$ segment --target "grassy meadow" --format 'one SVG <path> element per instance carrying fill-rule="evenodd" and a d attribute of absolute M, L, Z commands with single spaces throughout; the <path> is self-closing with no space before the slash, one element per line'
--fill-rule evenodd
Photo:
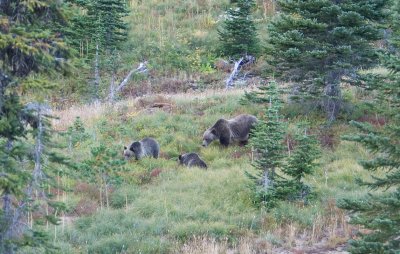
<path fill-rule="evenodd" d="M 225 12 L 230 6 L 229 0 L 146 0 L 133 0 L 127 1 L 131 13 L 125 19 L 128 25 L 128 38 L 124 45 L 124 49 L 116 56 L 118 60 L 116 78 L 118 84 L 125 78 L 127 74 L 141 62 L 146 61 L 149 72 L 145 74 L 133 75 L 127 86 L 123 88 L 118 96 L 125 97 L 133 97 L 156 93 L 180 93 L 191 89 L 218 88 L 224 87 L 223 81 L 231 70 L 231 64 L 225 59 L 221 58 L 218 31 L 223 23 Z M 76 104 L 90 102 L 93 88 L 87 85 L 87 81 L 93 78 L 93 60 L 85 60 L 88 55 L 88 41 L 83 41 L 80 50 L 80 59 L 76 60 L 76 68 L 72 69 L 72 78 L 60 75 L 56 81 L 61 92 L 52 98 L 52 102 L 59 107 L 68 108 Z M 253 15 L 259 31 L 260 40 L 264 40 L 267 24 L 274 13 L 275 7 L 274 1 L 268 0 L 259 0 Z M 108 96 L 110 81 L 110 76 L 105 65 L 107 59 L 100 59 L 100 73 L 101 79 L 98 93 L 103 99 Z M 261 74 L 262 61 L 253 68 L 252 73 Z"/>
<path fill-rule="evenodd" d="M 360 145 L 340 140 L 339 136 L 352 131 L 345 121 L 339 121 L 330 129 L 335 135 L 329 137 L 329 143 L 335 143 L 330 147 L 323 147 L 319 170 L 306 179 L 318 195 L 308 206 L 302 203 L 282 203 L 276 208 L 268 212 L 253 205 L 249 188 L 250 181 L 243 172 L 253 170 L 251 164 L 252 155 L 251 148 L 235 146 L 224 148 L 216 142 L 206 148 L 201 147 L 202 132 L 220 118 L 229 118 L 242 113 L 260 115 L 263 110 L 259 105 L 241 105 L 239 101 L 243 94 L 243 90 L 220 91 L 214 90 L 200 93 L 149 96 L 123 101 L 113 106 L 102 105 L 73 108 L 55 113 L 61 118 L 54 123 L 55 128 L 61 131 L 72 125 L 77 115 L 83 121 L 87 138 L 70 146 L 70 154 L 76 161 L 82 161 L 90 157 L 90 148 L 102 143 L 118 151 L 122 159 L 123 146 L 135 140 L 150 136 L 158 140 L 162 149 L 160 159 L 146 158 L 140 161 L 130 160 L 126 165 L 127 171 L 123 172 L 123 182 L 117 185 L 109 185 L 109 204 L 100 203 L 98 186 L 86 183 L 84 179 L 65 177 L 61 180 L 71 191 L 59 196 L 67 204 L 68 212 L 64 214 L 62 223 L 51 230 L 54 241 L 62 253 L 289 253 L 296 250 L 308 251 L 333 249 L 344 244 L 352 234 L 353 228 L 347 224 L 347 215 L 335 206 L 336 200 L 345 197 L 355 197 L 366 192 L 355 183 L 355 177 L 368 177 L 356 161 L 369 155 Z M 198 152 L 208 165 L 208 170 L 178 166 L 178 155 L 186 152 Z M 151 107 L 157 102 L 165 103 L 166 107 L 160 108 Z M 327 138 L 319 132 L 318 136 L 323 144 Z M 317 116 L 309 116 L 315 118 L 313 122 L 318 123 Z M 290 109 L 285 107 L 284 112 L 290 113 Z M 300 121 L 295 118 L 289 124 Z"/>

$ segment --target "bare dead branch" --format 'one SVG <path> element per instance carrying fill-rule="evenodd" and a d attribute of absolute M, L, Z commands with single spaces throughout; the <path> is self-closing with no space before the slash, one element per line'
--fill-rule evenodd
<path fill-rule="evenodd" d="M 125 78 L 115 90 L 115 93 L 119 92 L 127 83 L 132 75 L 135 73 L 142 73 L 147 72 L 147 61 L 145 62 L 141 62 L 137 68 L 136 69 L 132 69 Z"/>
<path fill-rule="evenodd" d="M 133 74 L 135 74 L 147 72 L 147 61 L 143 62 L 141 62 L 137 68 L 131 70 L 119 85 L 114 90 L 114 78 L 112 81 L 110 88 L 109 100 L 112 102 L 114 101 L 114 98 L 117 93 L 126 85 Z"/>
<path fill-rule="evenodd" d="M 234 67 L 230 75 L 226 81 L 226 89 L 230 89 L 228 88 L 232 87 L 233 81 L 237 74 L 240 68 L 242 62 L 244 58 L 242 57 L 237 61 L 235 62 Z"/>

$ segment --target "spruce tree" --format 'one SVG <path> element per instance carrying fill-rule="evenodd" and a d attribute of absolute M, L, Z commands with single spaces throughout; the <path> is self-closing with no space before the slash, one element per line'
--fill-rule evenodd
<path fill-rule="evenodd" d="M 75 15 L 72 20 L 72 28 L 67 30 L 71 38 L 71 44 L 78 48 L 81 56 L 85 56 L 90 61 L 94 61 L 94 83 L 93 92 L 95 99 L 100 99 L 100 70 L 103 66 L 102 61 L 103 59 L 111 73 L 112 83 L 115 78 L 116 66 L 115 61 L 111 61 L 122 47 L 122 43 L 126 41 L 128 32 L 128 27 L 124 19 L 129 13 L 126 1 L 122 0 L 84 0 L 75 2 L 77 7 L 86 11 L 86 16 Z M 86 43 L 86 54 L 84 53 L 85 48 Z"/>
<path fill-rule="evenodd" d="M 0 2 L 0 108 L 0 193 L 2 207 L 0 211 L 0 253 L 13 253 L 19 245 L 42 243 L 45 237 L 42 232 L 27 229 L 23 220 L 27 207 L 24 201 L 28 198 L 27 189 L 34 178 L 31 171 L 22 163 L 23 159 L 30 159 L 31 152 L 26 146 L 27 141 L 22 139 L 28 134 L 27 129 L 28 124 L 35 130 L 39 127 L 35 117 L 32 112 L 22 105 L 17 91 L 22 87 L 26 90 L 32 89 L 33 84 L 37 89 L 43 82 L 30 73 L 47 73 L 61 69 L 68 52 L 62 39 L 62 35 L 54 29 L 65 24 L 62 3 L 40 0 L 32 1 L 6 0 Z"/>
<path fill-rule="evenodd" d="M 221 50 L 223 55 L 226 56 L 231 57 L 236 60 L 242 57 L 248 56 L 256 56 L 258 52 L 258 40 L 256 27 L 251 15 L 255 4 L 254 0 L 232 0 L 233 7 L 227 10 L 226 15 L 227 16 L 224 22 L 221 30 L 219 30 L 219 39 L 221 43 Z"/>
<path fill-rule="evenodd" d="M 89 59 L 93 59 L 96 52 L 96 45 L 98 45 L 101 53 L 105 53 L 107 50 L 111 51 L 115 49 L 121 49 L 122 44 L 127 38 L 127 24 L 123 19 L 130 13 L 124 0 L 113 0 L 109 1 L 105 0 L 82 0 L 80 1 L 73 1 L 76 8 L 86 14 L 82 15 L 74 14 L 71 18 L 71 27 L 67 27 L 64 29 L 68 37 L 68 42 L 75 47 L 76 51 L 83 51 L 82 54 L 89 57 Z"/>
<path fill-rule="evenodd" d="M 49 252 L 55 249 L 44 227 L 43 222 L 47 225 L 53 224 L 57 225 L 59 221 L 58 216 L 62 214 L 65 210 L 65 203 L 55 200 L 49 188 L 59 189 L 60 177 L 64 176 L 69 168 L 73 167 L 69 159 L 58 151 L 61 146 L 52 139 L 58 134 L 51 128 L 51 121 L 54 117 L 50 115 L 50 107 L 42 103 L 28 103 L 24 110 L 29 112 L 35 122 L 35 128 L 29 129 L 29 136 L 34 140 L 33 144 L 26 142 L 25 145 L 28 153 L 32 155 L 32 158 L 27 158 L 33 161 L 24 168 L 31 173 L 24 188 L 24 195 L 19 201 L 19 205 L 16 210 L 19 217 L 13 218 L 21 223 L 25 221 L 25 214 L 28 218 L 27 223 L 31 225 L 29 229 L 22 229 L 24 236 L 23 240 L 26 241 L 29 249 L 35 252 L 39 252 L 44 249 Z M 37 218 L 29 217 L 31 213 L 35 213 Z"/>
<path fill-rule="evenodd" d="M 362 144 L 372 152 L 374 156 L 370 159 L 359 162 L 362 166 L 373 174 L 370 181 L 359 181 L 361 185 L 369 187 L 371 191 L 367 196 L 357 200 L 345 199 L 338 202 L 339 207 L 352 211 L 351 223 L 358 224 L 370 231 L 366 233 L 360 233 L 360 237 L 350 241 L 351 246 L 350 253 L 400 253 L 400 148 L 400 53 L 396 45 L 400 45 L 400 28 L 398 19 L 394 19 L 392 23 L 393 35 L 392 45 L 395 50 L 382 56 L 382 63 L 390 72 L 386 75 L 369 75 L 365 78 L 368 87 L 375 89 L 378 95 L 376 104 L 378 108 L 384 108 L 389 120 L 383 127 L 374 127 L 367 123 L 352 122 L 352 124 L 359 129 L 360 133 L 345 138 Z M 397 1 L 394 5 L 394 18 L 400 14 L 400 5 Z"/>
<path fill-rule="evenodd" d="M 377 22 L 381 21 L 384 16 L 383 9 L 387 0 L 367 0 L 363 1 L 353 0 L 340 1 L 328 0 L 313 0 L 309 1 L 299 0 L 278 0 L 280 14 L 268 25 L 268 44 L 267 49 L 268 61 L 275 76 L 294 83 L 298 94 L 304 95 L 304 99 L 312 97 L 325 109 L 328 121 L 333 121 L 341 109 L 341 93 L 340 82 L 344 76 L 357 80 L 357 70 L 374 66 L 377 62 L 377 54 L 372 42 L 382 38 L 382 34 L 377 27 Z"/>
<path fill-rule="evenodd" d="M 247 176 L 253 181 L 254 201 L 257 205 L 265 206 L 269 209 L 275 207 L 279 201 L 290 201 L 301 200 L 307 203 L 312 193 L 311 187 L 304 183 L 304 176 L 314 173 L 317 168 L 316 160 L 319 158 L 320 152 L 317 141 L 313 136 L 308 134 L 305 126 L 298 127 L 295 137 L 296 148 L 289 154 L 284 144 L 287 128 L 280 111 L 283 105 L 281 98 L 283 90 L 279 89 L 276 82 L 272 81 L 266 86 L 259 87 L 260 91 L 256 92 L 246 93 L 241 102 L 245 103 L 249 101 L 266 106 L 265 113 L 259 121 L 252 132 L 249 145 L 254 149 L 255 155 L 255 160 L 252 165 L 256 168 L 256 173 L 246 172 Z"/>
<path fill-rule="evenodd" d="M 253 164 L 257 171 L 258 172 L 255 174 L 246 173 L 254 182 L 255 199 L 256 204 L 266 205 L 268 207 L 273 207 L 276 203 L 275 186 L 275 182 L 280 179 L 277 170 L 282 168 L 283 162 L 285 155 L 285 149 L 282 141 L 283 141 L 285 133 L 285 127 L 280 114 L 280 110 L 282 106 L 282 102 L 280 98 L 280 91 L 277 86 L 276 82 L 272 81 L 266 86 L 260 87 L 261 91 L 254 95 L 260 97 L 262 101 L 267 103 L 264 115 L 259 121 L 252 132 L 252 136 L 250 139 L 250 145 L 255 151 L 256 158 Z"/>
<path fill-rule="evenodd" d="M 126 1 L 122 0 L 93 0 L 89 9 L 88 10 L 88 15 L 90 19 L 94 22 L 95 26 L 95 37 L 97 42 L 101 45 L 103 49 L 107 51 L 111 51 L 115 49 L 120 49 L 122 44 L 127 38 L 127 23 L 123 19 L 129 12 L 126 5 Z"/>
<path fill-rule="evenodd" d="M 69 127 L 67 131 L 68 141 L 69 150 L 71 151 L 73 147 L 74 146 L 79 143 L 86 140 L 90 137 L 88 133 L 86 131 L 83 123 L 79 116 L 77 116 L 72 126 Z"/>
<path fill-rule="evenodd" d="M 294 149 L 290 155 L 288 155 L 287 161 L 282 169 L 286 179 L 282 180 L 279 184 L 279 189 L 277 192 L 282 199 L 297 200 L 302 200 L 307 204 L 309 197 L 312 193 L 311 187 L 304 183 L 304 178 L 306 175 L 310 175 L 314 173 L 318 166 L 316 161 L 321 155 L 317 139 L 308 133 L 308 128 L 303 125 L 297 126 L 297 132 L 294 138 L 295 145 Z"/>
<path fill-rule="evenodd" d="M 115 147 L 108 147 L 104 144 L 99 144 L 101 145 L 91 148 L 91 158 L 84 161 L 81 165 L 82 171 L 84 175 L 88 181 L 93 183 L 99 188 L 100 200 L 101 208 L 105 202 L 107 209 L 109 206 L 109 190 L 112 185 L 116 185 L 121 184 L 123 180 L 122 173 L 127 170 L 125 166 L 124 166 L 126 162 L 121 156 Z"/>

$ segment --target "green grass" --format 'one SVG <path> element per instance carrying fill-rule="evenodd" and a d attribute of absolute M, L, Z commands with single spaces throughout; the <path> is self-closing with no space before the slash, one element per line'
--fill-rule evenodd
<path fill-rule="evenodd" d="M 230 0 L 148 0 L 144 1 L 132 0 L 127 2 L 131 13 L 124 19 L 128 25 L 128 37 L 121 51 L 116 76 L 116 83 L 121 82 L 132 68 L 145 60 L 148 62 L 149 75 L 133 75 L 128 85 L 122 90 L 122 96 L 135 94 L 136 95 L 158 92 L 182 91 L 189 88 L 188 83 L 196 83 L 199 89 L 217 87 L 224 87 L 223 81 L 228 75 L 217 67 L 221 57 L 218 31 L 223 23 L 226 10 L 231 7 Z M 59 76 L 55 81 L 62 92 L 62 98 L 55 94 L 57 105 L 67 107 L 77 102 L 90 102 L 94 92 L 92 87 L 85 85 L 92 76 L 93 59 L 89 61 L 84 59 L 74 59 L 70 77 Z M 255 6 L 253 14 L 255 23 L 259 30 L 260 41 L 265 41 L 267 35 L 266 30 L 269 21 L 273 15 L 275 10 L 272 4 L 268 6 L 260 2 Z M 97 92 L 104 100 L 108 96 L 110 81 L 110 75 L 101 64 L 101 81 Z"/>
<path fill-rule="evenodd" d="M 160 252 L 170 251 L 175 241 L 183 242 L 195 235 L 207 235 L 217 238 L 240 236 L 246 232 L 257 227 L 254 216 L 257 212 L 250 205 L 250 194 L 246 188 L 242 188 L 248 180 L 244 176 L 242 170 L 238 167 L 226 169 L 205 171 L 196 169 L 177 168 L 173 171 L 162 173 L 158 179 L 150 184 L 140 187 L 140 192 L 136 187 L 125 186 L 112 195 L 111 204 L 119 202 L 121 209 L 105 210 L 91 217 L 78 219 L 75 228 L 70 230 L 64 237 L 69 238 L 74 235 L 78 236 L 72 243 L 79 246 L 84 246 L 95 251 L 100 242 L 105 250 L 124 245 L 128 249 L 150 248 L 157 241 L 164 237 L 169 240 L 170 244 L 165 243 L 160 245 Z M 125 195 L 128 200 L 128 208 L 125 207 Z M 146 242 L 133 240 L 147 238 Z M 125 243 L 122 239 L 127 239 Z"/>
<path fill-rule="evenodd" d="M 244 112 L 255 114 L 263 110 L 255 105 L 239 105 L 241 94 L 235 93 L 194 99 L 189 97 L 172 99 L 176 106 L 172 114 L 160 110 L 152 113 L 143 112 L 127 119 L 122 116 L 133 111 L 126 106 L 118 115 L 110 111 L 99 121 L 86 128 L 91 137 L 72 150 L 72 156 L 80 160 L 86 157 L 91 146 L 103 142 L 121 147 L 135 140 L 148 136 L 156 138 L 160 142 L 162 155 L 160 159 L 146 158 L 140 161 L 130 160 L 126 165 L 129 169 L 124 184 L 116 187 L 110 198 L 110 207 L 87 217 L 78 218 L 75 223 L 62 234 L 58 233 L 58 240 L 65 253 L 77 252 L 100 253 L 166 253 L 179 252 L 182 245 L 195 237 L 206 237 L 211 239 L 226 240 L 232 245 L 244 237 L 267 239 L 270 244 L 285 245 L 287 238 L 284 233 L 288 225 L 295 225 L 298 230 L 312 230 L 318 220 L 323 228 L 329 227 L 329 221 L 340 216 L 333 213 L 329 205 L 337 199 L 362 195 L 366 192 L 355 183 L 355 177 L 367 178 L 368 174 L 357 164 L 357 160 L 368 157 L 367 152 L 360 146 L 350 142 L 341 141 L 336 150 L 323 150 L 319 171 L 305 179 L 317 192 L 317 198 L 307 206 L 297 204 L 283 203 L 270 212 L 255 208 L 252 203 L 249 181 L 243 171 L 252 169 L 250 148 L 234 146 L 223 148 L 216 142 L 206 148 L 201 147 L 201 138 L 203 131 L 221 117 L 231 117 Z M 185 152 L 198 152 L 208 165 L 208 170 L 178 166 L 177 156 Z M 335 131 L 341 134 L 353 131 L 346 125 L 338 123 Z M 156 177 L 148 177 L 152 169 L 161 169 L 161 174 Z"/>

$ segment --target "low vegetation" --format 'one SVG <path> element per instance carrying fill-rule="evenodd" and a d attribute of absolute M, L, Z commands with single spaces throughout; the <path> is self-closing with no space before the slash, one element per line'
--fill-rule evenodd
<path fill-rule="evenodd" d="M 89 138 L 76 143 L 71 150 L 71 156 L 81 162 L 89 156 L 90 148 L 98 144 L 105 144 L 120 152 L 121 159 L 123 146 L 143 137 L 151 136 L 157 139 L 161 146 L 161 159 L 146 158 L 140 161 L 131 160 L 126 163 L 127 170 L 119 173 L 124 176 L 121 183 L 108 186 L 110 194 L 108 206 L 99 196 L 99 186 L 84 183 L 82 179 L 62 178 L 71 189 L 81 189 L 64 197 L 69 209 L 62 219 L 73 222 L 55 227 L 54 240 L 64 253 L 72 253 L 82 251 L 93 253 L 111 253 L 115 252 L 168 253 L 175 252 L 200 253 L 211 248 L 217 253 L 223 250 L 243 250 L 239 253 L 253 253 L 266 249 L 277 251 L 314 248 L 329 249 L 344 243 L 353 234 L 344 212 L 335 206 L 337 198 L 362 196 L 366 190 L 355 184 L 355 177 L 368 177 L 356 161 L 368 156 L 367 152 L 360 146 L 351 142 L 340 141 L 340 135 L 349 132 L 349 125 L 338 123 L 333 127 L 337 134 L 331 138 L 337 140 L 335 148 L 324 148 L 319 167 L 313 175 L 306 177 L 306 182 L 316 190 L 317 198 L 307 205 L 302 202 L 281 203 L 269 212 L 257 208 L 252 202 L 250 182 L 244 172 L 253 170 L 251 163 L 253 156 L 251 148 L 235 146 L 224 148 L 215 142 L 207 148 L 201 147 L 201 138 L 203 131 L 221 117 L 229 117 L 246 112 L 256 115 L 260 113 L 259 104 L 241 105 L 239 101 L 243 94 L 243 90 L 234 90 L 227 93 L 212 92 L 185 94 L 167 97 L 155 96 L 122 102 L 113 107 L 104 107 L 102 115 L 89 117 L 90 113 L 101 109 L 89 107 L 80 110 L 59 112 L 61 119 L 54 125 L 59 129 L 65 128 L 72 117 L 79 116 L 83 121 L 86 134 Z M 208 170 L 178 166 L 177 155 L 189 151 L 198 152 L 208 164 Z M 170 106 L 165 108 L 152 108 L 159 100 Z M 85 172 L 76 172 L 79 176 Z M 325 139 L 320 135 L 320 142 Z"/>
<path fill-rule="evenodd" d="M 0 253 L 19 253 L 343 253 L 396 253 L 400 249 L 398 212 L 399 204 L 399 78 L 400 4 L 395 0 L 343 1 L 239 0 L 114 0 L 47 1 L 4 0 L 0 7 Z M 229 119 L 240 114 L 254 114 L 259 120 L 247 145 L 222 146 L 216 141 L 206 148 L 201 146 L 203 132 L 221 118 Z M 123 147 L 146 137 L 156 138 L 161 148 L 159 159 L 124 160 Z M 209 168 L 189 168 L 178 164 L 179 155 L 190 152 L 198 153 Z"/>

